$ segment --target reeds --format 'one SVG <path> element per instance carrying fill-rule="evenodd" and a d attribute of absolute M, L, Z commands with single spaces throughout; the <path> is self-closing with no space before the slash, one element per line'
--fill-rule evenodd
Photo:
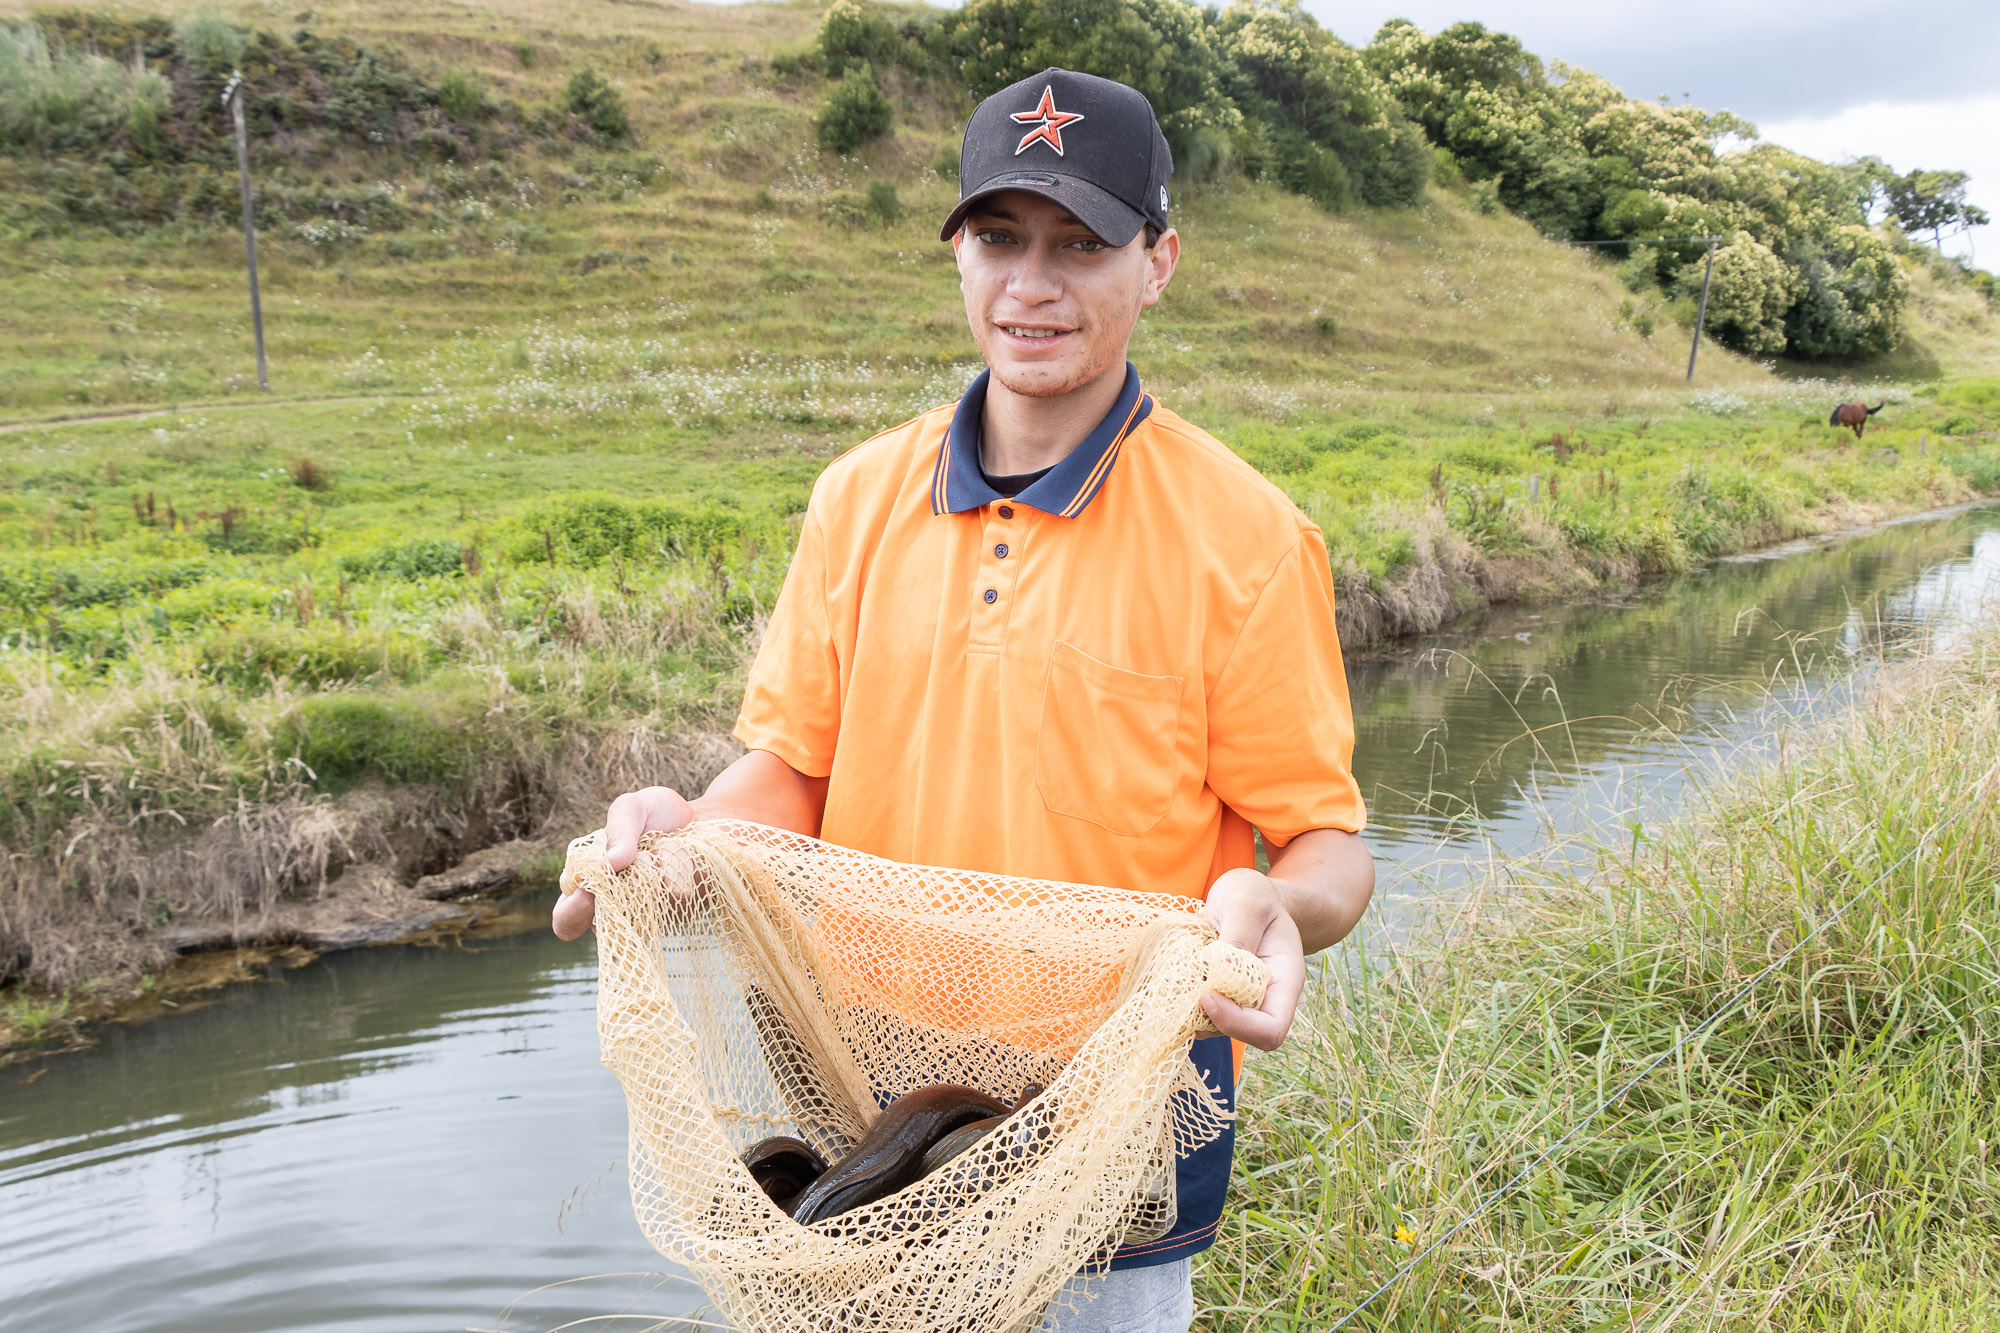
<path fill-rule="evenodd" d="M 1925 848 L 1751 993 L 1742 1006 L 1639 1084 L 1544 1167 L 1347 1326 L 1362 1329 L 1871 1329 L 1991 1327 L 2000 1312 L 2000 1125 L 1992 1113 L 2000 1077 L 2000 633 L 1988 632 L 1963 654 L 1886 674 L 1871 700 L 1777 764 L 1724 785 L 1684 822 L 1636 833 L 1589 868 L 1509 865 L 1459 915 L 1417 942 L 1346 971 L 1330 966 L 1286 1048 L 1254 1065 L 1239 1142 L 1239 1184 L 1223 1239 L 1200 1270 L 1206 1328 L 1324 1329 L 1471 1210 L 1844 901 L 1933 833 Z"/>

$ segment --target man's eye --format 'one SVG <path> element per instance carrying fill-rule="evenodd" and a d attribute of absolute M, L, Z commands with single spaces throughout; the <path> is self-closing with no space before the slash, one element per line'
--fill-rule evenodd
<path fill-rule="evenodd" d="M 999 244 L 1007 242 L 1009 238 L 1005 232 L 991 230 L 975 233 L 976 239 L 986 244 Z"/>
<path fill-rule="evenodd" d="M 1094 253 L 1107 248 L 1105 243 L 1096 239 L 1080 239 L 1073 243 L 1074 247 L 1085 253 Z"/>

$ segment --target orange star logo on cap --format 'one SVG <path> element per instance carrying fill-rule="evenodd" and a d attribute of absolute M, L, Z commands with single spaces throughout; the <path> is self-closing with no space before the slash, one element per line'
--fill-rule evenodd
<path fill-rule="evenodd" d="M 1065 153 L 1060 130 L 1065 126 L 1085 118 L 1082 114 L 1061 112 L 1054 105 L 1051 87 L 1045 86 L 1038 106 L 1032 111 L 1012 113 L 1011 119 L 1018 123 L 1039 125 L 1022 138 L 1015 151 L 1017 156 L 1038 141 L 1047 143 L 1060 156 Z"/>

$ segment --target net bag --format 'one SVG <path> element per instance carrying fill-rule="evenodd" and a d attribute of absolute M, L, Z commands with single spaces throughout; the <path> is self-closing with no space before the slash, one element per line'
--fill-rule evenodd
<path fill-rule="evenodd" d="M 1031 1328 L 1075 1273 L 1101 1270 L 1118 1243 L 1164 1234 L 1173 1223 L 1173 1162 L 1222 1131 L 1230 1114 L 1187 1059 L 1191 1038 L 1208 1029 L 1198 998 L 1211 989 L 1247 1005 L 1260 1004 L 1267 975 L 1258 959 L 1223 943 L 1186 897 L 902 865 L 756 824 L 716 821 L 646 837 L 631 868 L 610 872 L 600 831 L 571 843 L 562 886 L 596 893 L 601 1057 L 624 1084 L 630 1119 L 630 1176 L 635 1213 L 651 1244 L 689 1271 L 719 1308 L 745 1333 L 993 1333 Z M 767 1198 L 739 1157 L 753 1142 L 782 1133 L 804 1139 L 831 1162 L 843 1157 L 895 1097 L 938 1082 L 971 1085 L 1011 1105 L 1028 1082 L 1046 1090 L 965 1155 L 878 1201 L 805 1227 Z"/>

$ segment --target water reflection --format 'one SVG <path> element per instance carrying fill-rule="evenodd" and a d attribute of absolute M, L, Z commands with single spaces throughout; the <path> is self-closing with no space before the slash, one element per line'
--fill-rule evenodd
<path fill-rule="evenodd" d="M 387 1333 L 503 1327 L 511 1333 L 627 1311 L 688 1313 L 702 1300 L 642 1242 L 624 1191 L 624 1100 L 596 1060 L 592 953 L 537 930 L 472 949 L 382 949 L 337 956 L 186 1016 L 108 1034 L 98 1049 L 0 1073 L 0 1319 L 9 1328 L 225 1333 L 297 1330 Z M 1513 851 L 1608 818 L 1649 817 L 1677 799 L 1688 777 L 1772 733 L 1773 712 L 1812 708 L 1842 687 L 1839 666 L 1879 641 L 1896 650 L 1955 642 L 2000 578 L 2000 514 L 1908 526 L 1782 560 L 1734 561 L 1616 603 L 1530 610 L 1350 663 L 1359 725 L 1357 761 L 1384 861 L 1381 923 L 1405 923 L 1488 844 Z M 533 1295 L 502 1325 L 496 1316 L 524 1291 L 588 1274 L 628 1274 Z"/>
<path fill-rule="evenodd" d="M 1691 781 L 1767 748 L 1784 718 L 1838 703 L 1856 683 L 1855 663 L 1961 643 L 1969 625 L 1992 610 L 2000 585 L 2000 514 L 1988 508 L 1925 524 L 1904 525 L 1790 558 L 1726 561 L 1640 595 L 1603 604 L 1510 611 L 1463 630 L 1349 663 L 1357 716 L 1356 768 L 1371 806 L 1372 841 L 1385 858 L 1379 924 L 1400 932 L 1490 850 L 1517 854 L 1581 831 L 1658 818 L 1672 810 Z"/>
<path fill-rule="evenodd" d="M 455 1330 L 492 1323 L 506 1304 L 532 1287 L 594 1273 L 658 1271 L 664 1264 L 639 1237 L 624 1196 L 624 1106 L 615 1081 L 596 1063 L 593 966 L 588 948 L 534 935 L 478 950 L 389 949 L 339 956 L 185 1017 L 109 1034 L 101 1049 L 50 1061 L 30 1085 L 18 1069 L 0 1075 L 0 1301 L 8 1326 L 116 1330 Z M 645 1310 L 687 1312 L 702 1302 L 690 1284 L 629 1278 L 530 1299 L 507 1328 L 530 1329 L 617 1309 L 642 1296 Z"/>

